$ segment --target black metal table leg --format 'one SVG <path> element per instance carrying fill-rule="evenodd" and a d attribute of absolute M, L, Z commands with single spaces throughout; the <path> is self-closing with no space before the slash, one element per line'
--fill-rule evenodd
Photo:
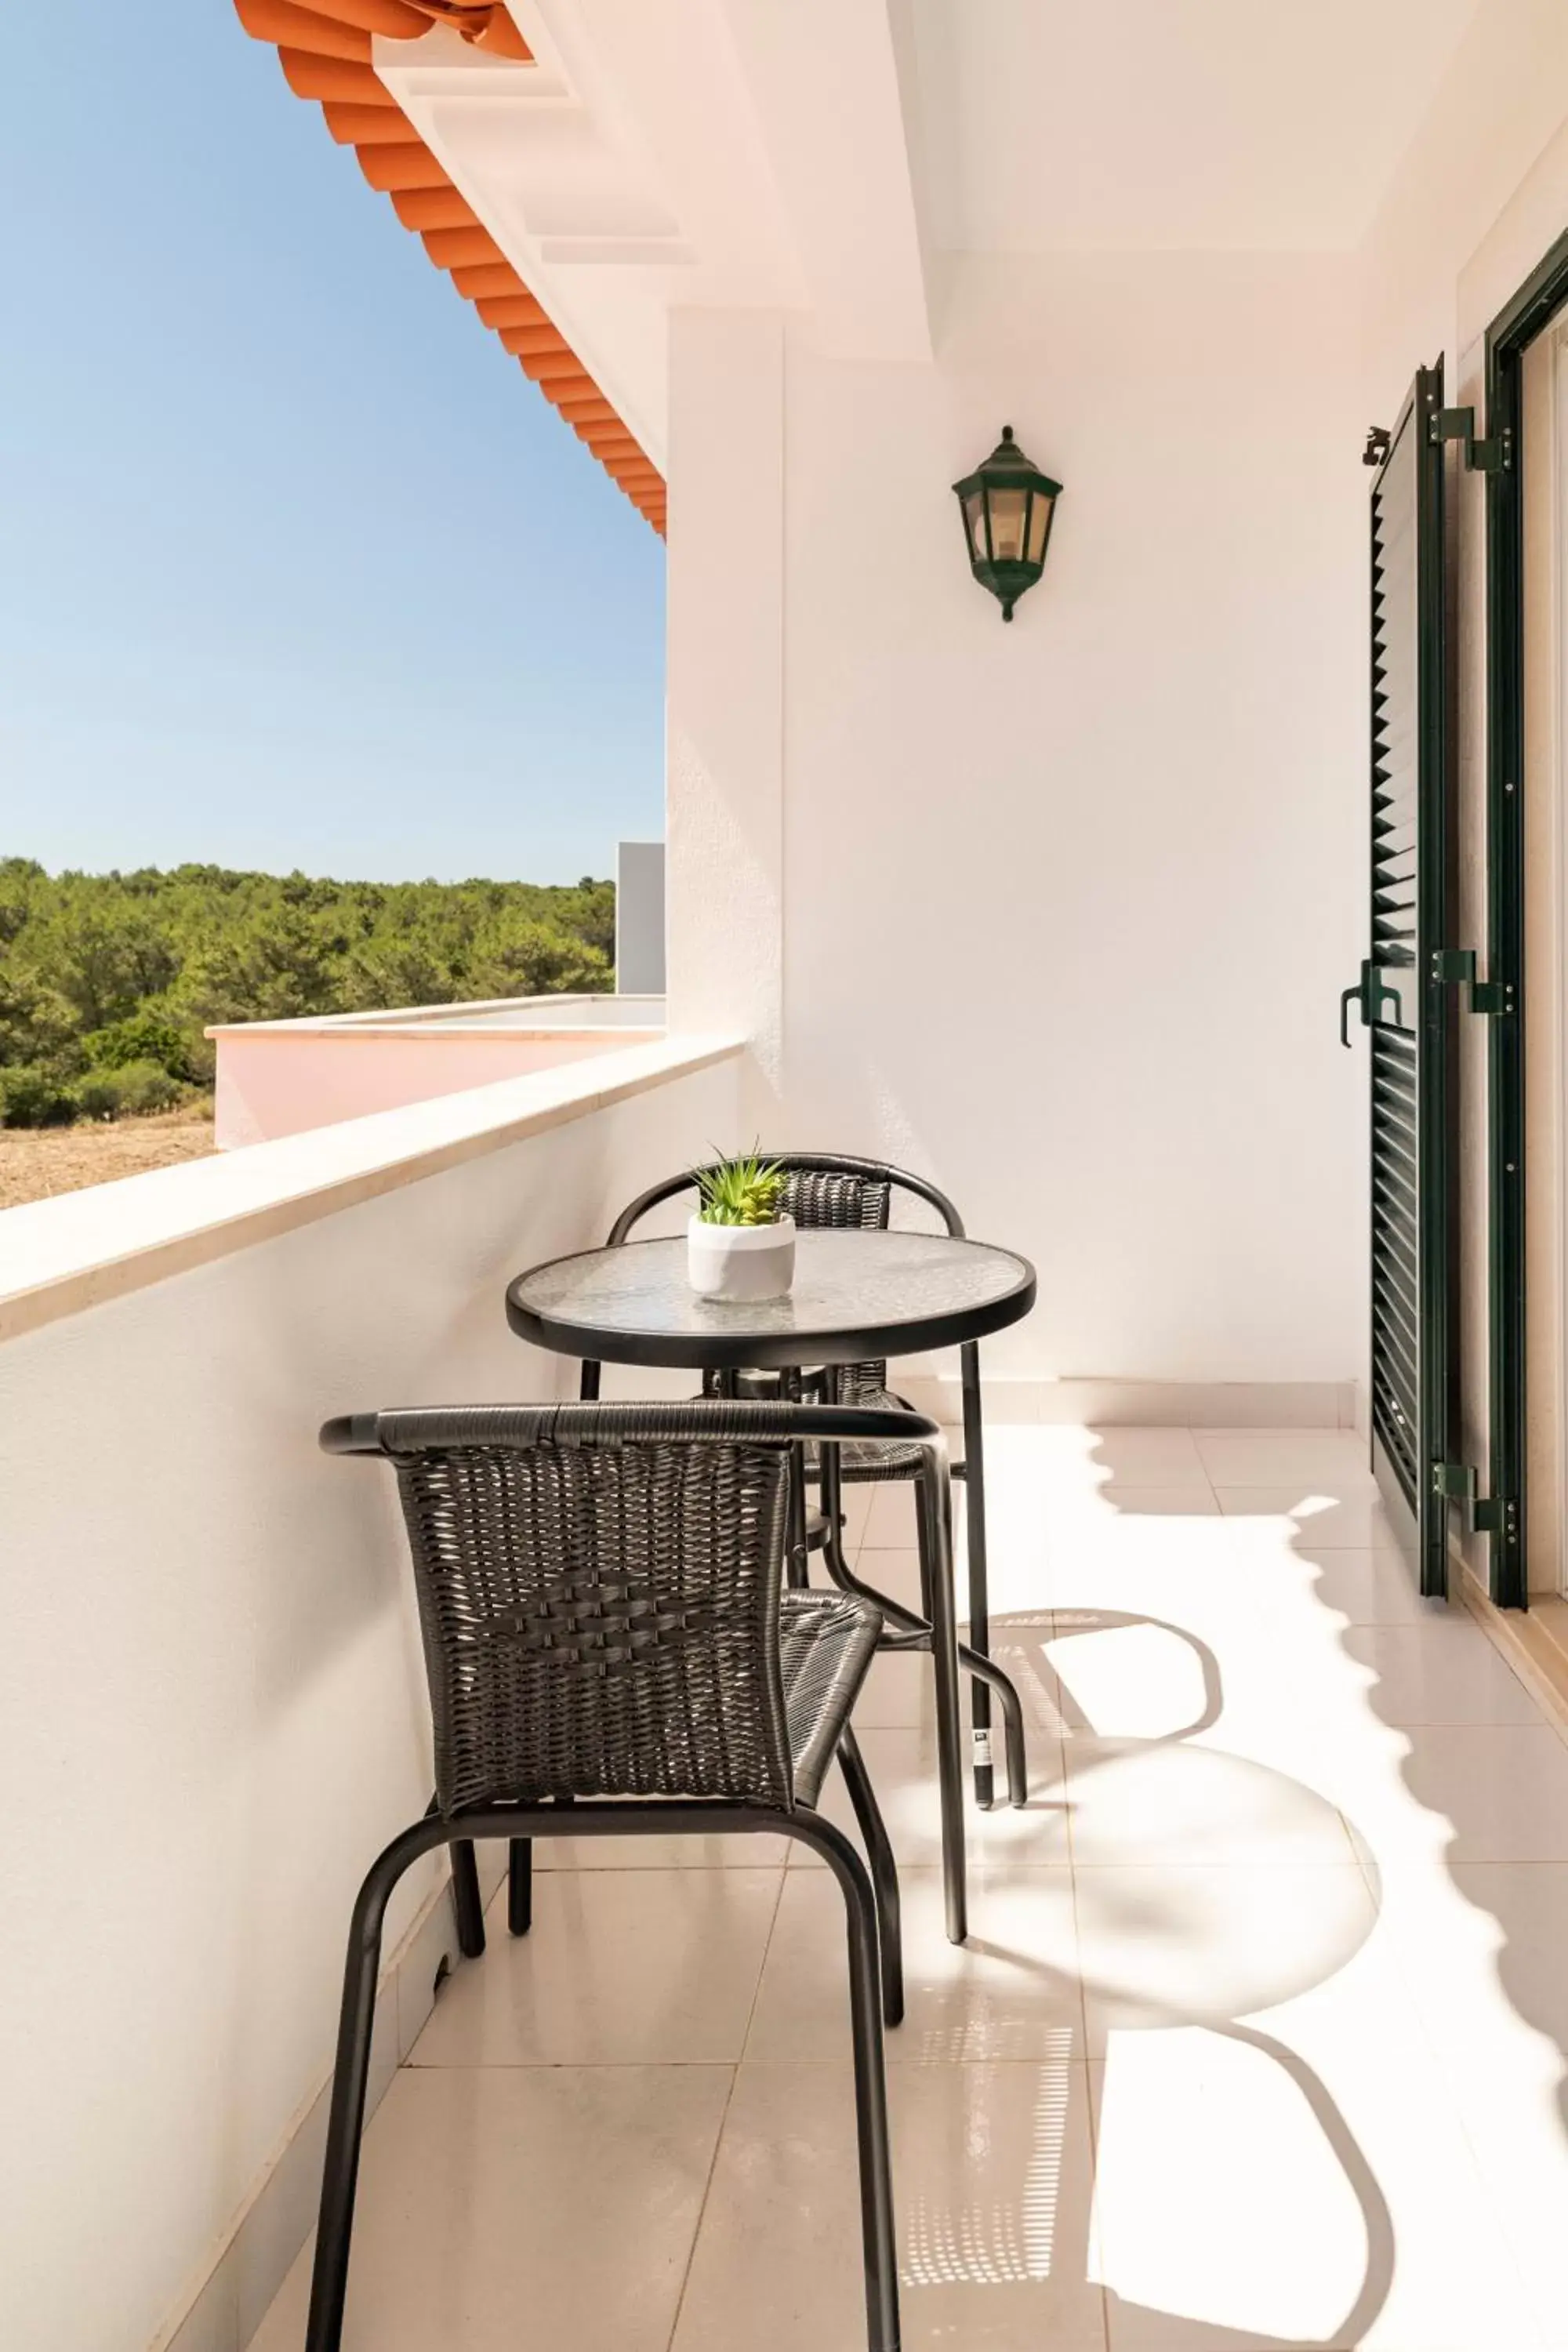
<path fill-rule="evenodd" d="M 786 1581 L 791 1589 L 803 1590 L 809 1585 L 809 1568 L 806 1448 L 797 1442 L 790 1446 L 790 1462 L 785 1570 Z M 800 1376 L 797 1370 L 786 1369 L 780 1376 L 780 1388 L 789 1402 L 800 1402 Z"/>
<path fill-rule="evenodd" d="M 989 1607 L 984 1506 L 983 1419 L 977 1344 L 971 1342 L 960 1349 L 961 1360 L 970 1611 L 969 1646 L 981 1655 L 989 1656 Z M 978 1680 L 972 1686 L 973 1757 L 975 1800 L 983 1809 L 991 1809 L 994 1800 L 990 1690 Z"/>
<path fill-rule="evenodd" d="M 929 1562 L 930 1640 L 933 1668 L 937 1753 L 946 1924 L 949 1941 L 961 1945 L 967 1937 L 966 1861 L 962 1748 L 962 1704 L 952 1570 L 950 1484 L 944 1465 L 939 1473 L 928 1458 L 921 1474 L 918 1495 L 923 1552 Z"/>

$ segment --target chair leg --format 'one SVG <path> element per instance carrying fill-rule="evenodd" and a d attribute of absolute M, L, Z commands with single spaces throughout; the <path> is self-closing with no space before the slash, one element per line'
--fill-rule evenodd
<path fill-rule="evenodd" d="M 820 1816 L 802 1810 L 789 1818 L 792 1833 L 804 1838 L 831 1865 L 846 1903 L 868 2352 L 900 2352 L 896 2237 L 892 2200 L 890 2150 L 881 2016 L 877 1903 L 871 1882 L 849 1843 Z"/>
<path fill-rule="evenodd" d="M 483 1954 L 487 1942 L 474 1845 L 469 1840 L 456 1841 L 450 1848 L 453 1892 L 459 1951 L 465 1958 L 476 1958 Z"/>
<path fill-rule="evenodd" d="M 531 1925 L 532 1883 L 532 1839 L 512 1839 L 509 1844 L 508 1925 L 511 1936 L 520 1937 L 528 1933 Z"/>
<path fill-rule="evenodd" d="M 865 1847 L 877 1903 L 884 2026 L 896 2029 L 902 2022 L 904 2012 L 900 1898 L 895 1860 L 880 1809 L 852 1729 L 847 1725 L 838 1744 L 838 1759 Z"/>
<path fill-rule="evenodd" d="M 429 1818 L 404 1833 L 374 1864 L 356 1898 L 348 1942 L 306 2340 L 305 2352 L 340 2352 L 361 2141 L 367 2087 L 383 1927 L 387 1901 L 405 1868 L 432 1843 Z"/>

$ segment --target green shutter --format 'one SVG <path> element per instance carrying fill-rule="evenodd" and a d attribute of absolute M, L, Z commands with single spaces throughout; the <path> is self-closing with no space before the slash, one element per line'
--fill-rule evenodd
<path fill-rule="evenodd" d="M 1371 870 L 1370 950 L 1355 997 L 1371 1034 L 1371 1408 L 1373 1468 L 1409 1547 L 1423 1593 L 1447 1592 L 1446 1475 L 1453 1421 L 1452 1055 L 1455 992 L 1441 958 L 1448 940 L 1451 815 L 1447 757 L 1443 448 L 1431 428 L 1443 400 L 1442 363 L 1419 373 L 1378 469 L 1371 498 L 1372 597 Z"/>

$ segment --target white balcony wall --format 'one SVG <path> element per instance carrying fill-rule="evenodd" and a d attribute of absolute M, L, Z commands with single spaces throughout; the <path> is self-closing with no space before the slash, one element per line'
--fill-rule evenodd
<path fill-rule="evenodd" d="M 1336 1043 L 1337 998 L 1362 954 L 1365 885 L 1364 511 L 1355 268 L 1350 257 L 1103 254 L 1031 260 L 955 258 L 933 364 L 831 361 L 779 318 L 689 312 L 673 320 L 670 431 L 670 866 L 672 1026 L 743 1018 L 763 1043 L 751 1124 L 792 1140 L 881 1151 L 932 1174 L 978 1232 L 1026 1250 L 1041 1271 L 1039 1310 L 992 1349 L 994 1368 L 1020 1375 L 1189 1381 L 1348 1381 L 1361 1364 L 1365 1186 L 1358 1155 L 1365 1069 Z M 1045 577 L 1009 625 L 968 573 L 951 483 L 988 452 L 1005 422 L 1064 488 Z"/>
<path fill-rule="evenodd" d="M 422 1664 L 393 1485 L 378 1465 L 324 1458 L 314 1442 L 323 1418 L 356 1407 L 567 1393 L 568 1368 L 518 1343 L 503 1319 L 504 1281 L 528 1263 L 598 1240 L 624 1198 L 735 1128 L 735 1061 L 680 1070 L 679 1049 L 648 1048 L 677 1073 L 603 1109 L 590 1107 L 612 1065 L 584 1079 L 584 1115 L 561 1110 L 571 1075 L 509 1085 L 201 1164 L 8 1213 L 8 1241 L 27 1219 L 35 1270 L 62 1222 L 144 1235 L 174 1193 L 199 1210 L 205 1182 L 250 1197 L 253 1231 L 283 1230 L 0 1343 L 0 1774 L 6 1794 L 0 1870 L 7 1905 L 0 1956 L 0 2336 L 17 2352 L 143 2352 L 215 2262 L 231 2221 L 327 2074 L 349 1910 L 358 1878 L 389 1835 L 425 1809 L 432 1776 Z M 391 1189 L 362 1197 L 421 1133 L 467 1155 L 434 1174 L 409 1160 Z M 281 2272 L 261 2261 L 236 2333 L 209 2339 L 245 2342 Z M 405 1880 L 389 1923 L 389 1950 L 443 1865 Z M 541 1089 L 555 1089 L 552 1126 L 500 1141 Z M 277 1210 L 267 1209 L 268 1170 L 279 1171 Z M 359 1175 L 333 1196 L 348 1152 Z M 136 1281 L 123 1259 L 104 1279 Z"/>

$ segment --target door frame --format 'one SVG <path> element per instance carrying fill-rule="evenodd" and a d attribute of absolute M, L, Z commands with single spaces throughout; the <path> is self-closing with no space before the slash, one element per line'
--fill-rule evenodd
<path fill-rule="evenodd" d="M 1503 465 L 1486 474 L 1487 635 L 1486 827 L 1487 973 L 1497 1009 L 1489 1020 L 1488 1065 L 1489 1568 L 1490 1598 L 1503 1608 L 1527 1606 L 1526 1277 L 1524 828 L 1523 789 L 1525 730 L 1523 354 L 1568 298 L 1568 234 L 1563 234 L 1498 313 L 1486 331 L 1484 370 L 1488 436 L 1502 443 Z"/>
<path fill-rule="evenodd" d="M 1523 437 L 1530 444 L 1531 496 L 1523 505 L 1525 747 L 1524 826 L 1532 858 L 1525 875 L 1525 922 L 1532 997 L 1531 1026 L 1526 1041 L 1527 1371 L 1532 1418 L 1526 1427 L 1526 1465 L 1530 1508 L 1525 1580 L 1535 1595 L 1563 1594 L 1568 1576 L 1563 1533 L 1568 1523 L 1568 1064 L 1563 1056 L 1568 1027 L 1568 667 L 1563 639 L 1568 604 L 1568 533 L 1563 507 L 1568 484 L 1568 309 L 1565 303 L 1522 352 Z"/>

